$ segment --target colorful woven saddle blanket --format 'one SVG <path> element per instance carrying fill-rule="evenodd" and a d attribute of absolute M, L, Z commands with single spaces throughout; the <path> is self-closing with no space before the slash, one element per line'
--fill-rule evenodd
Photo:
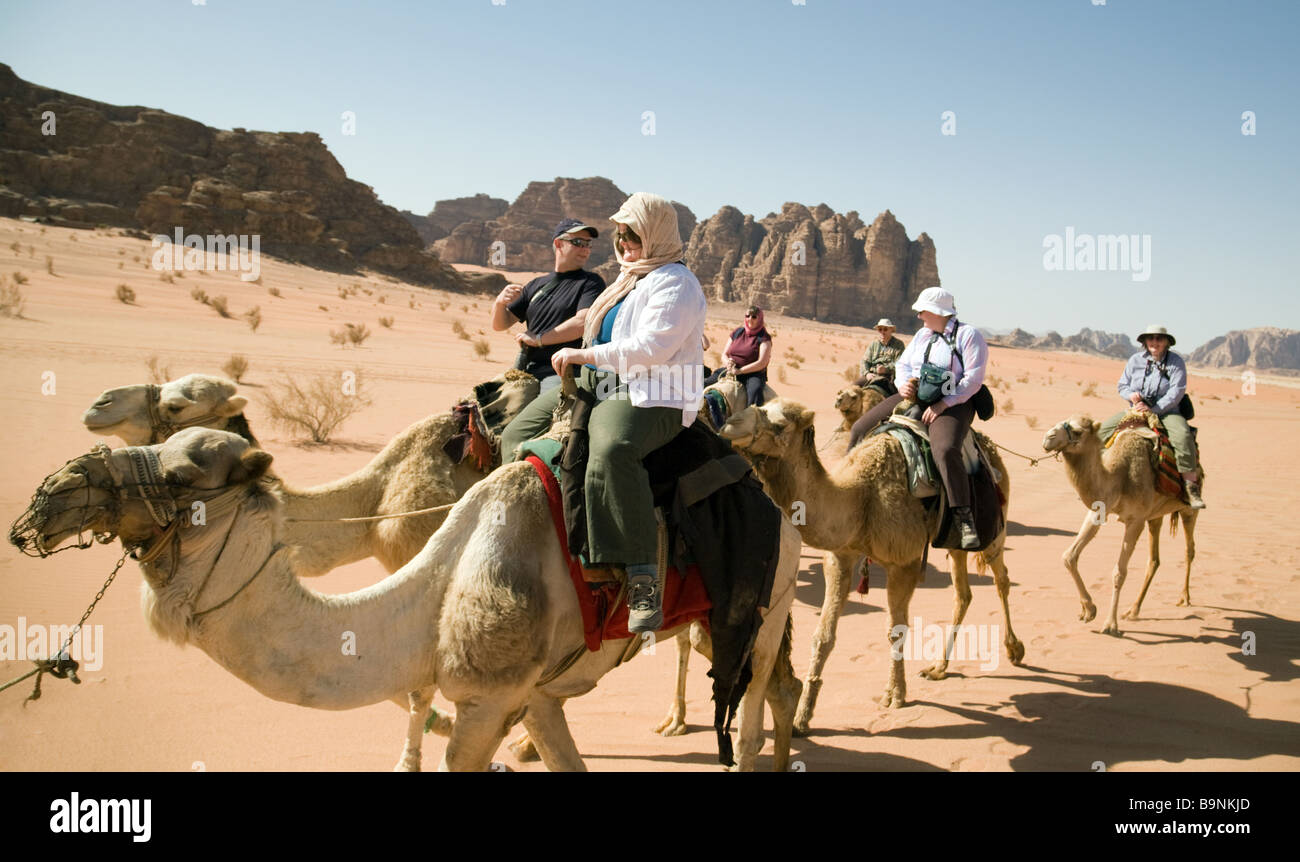
<path fill-rule="evenodd" d="M 1149 412 L 1129 411 L 1121 420 L 1114 434 L 1105 444 L 1105 448 L 1110 448 L 1124 433 L 1135 434 L 1152 442 L 1148 452 L 1153 470 L 1155 487 L 1158 492 L 1187 501 L 1183 479 L 1177 466 L 1175 453 L 1159 417 Z"/>

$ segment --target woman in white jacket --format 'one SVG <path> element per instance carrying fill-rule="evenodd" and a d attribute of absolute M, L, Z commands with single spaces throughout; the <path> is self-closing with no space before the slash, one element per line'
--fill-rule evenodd
<path fill-rule="evenodd" d="M 610 219 L 616 224 L 615 246 L 622 273 L 593 304 L 587 316 L 583 348 L 562 348 L 551 360 L 557 374 L 564 375 L 569 365 L 581 365 L 578 385 L 595 394 L 597 401 L 588 423 L 589 453 L 585 481 L 589 566 L 623 567 L 627 573 L 631 632 L 656 630 L 662 625 L 661 599 L 656 581 L 657 537 L 649 479 L 641 463 L 646 454 L 666 444 L 694 421 L 703 387 L 703 334 L 707 304 L 698 280 L 682 261 L 683 249 L 676 212 L 669 201 L 657 195 L 636 192 Z"/>

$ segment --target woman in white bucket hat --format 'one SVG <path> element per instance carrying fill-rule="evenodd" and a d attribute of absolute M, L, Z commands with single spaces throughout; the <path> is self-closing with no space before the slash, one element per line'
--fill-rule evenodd
<path fill-rule="evenodd" d="M 939 287 L 930 287 L 921 292 L 913 307 L 924 325 L 906 348 L 896 364 L 895 381 L 898 391 L 867 412 L 851 429 L 850 449 L 891 414 L 896 406 L 905 398 L 926 406 L 922 419 L 928 426 L 933 455 L 960 533 L 962 548 L 979 548 L 979 542 L 971 510 L 970 490 L 961 456 L 961 444 L 976 414 L 973 398 L 982 388 L 989 354 L 984 337 L 974 326 L 961 324 L 956 317 L 955 301 L 951 293 Z M 938 388 L 920 385 L 924 364 L 943 368 L 943 382 Z"/>

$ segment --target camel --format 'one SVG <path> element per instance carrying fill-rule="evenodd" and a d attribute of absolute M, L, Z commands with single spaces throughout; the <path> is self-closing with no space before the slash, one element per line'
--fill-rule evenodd
<path fill-rule="evenodd" d="M 272 457 L 232 433 L 194 427 L 150 447 L 95 450 L 70 462 L 47 479 L 9 535 L 16 547 L 45 556 L 82 531 L 120 540 L 140 556 L 145 616 L 156 635 L 180 644 L 193 643 L 232 673 L 272 699 L 323 709 L 347 709 L 439 689 L 457 705 L 457 717 L 439 769 L 483 771 L 512 725 L 522 720 L 549 770 L 585 770 L 564 718 L 563 702 L 591 690 L 622 658 L 634 638 L 604 643 L 598 652 L 586 651 L 578 604 L 541 481 L 528 463 L 508 464 L 469 489 L 416 557 L 375 586 L 332 597 L 309 590 L 297 579 L 279 535 L 283 493 L 265 478 Z M 787 633 L 800 547 L 798 532 L 784 518 L 775 586 L 753 650 L 752 679 L 741 704 L 737 770 L 753 770 L 762 742 L 763 699 Z M 774 706 L 775 770 L 787 770 L 794 695 Z M 407 750 L 417 745 L 430 709 L 426 697 L 409 714 Z M 188 515 L 200 500 L 207 511 L 202 523 Z"/>
<path fill-rule="evenodd" d="M 843 419 L 837 431 L 850 431 L 854 423 L 869 410 L 884 400 L 885 396 L 876 388 L 851 384 L 839 392 L 834 403 L 834 408 L 842 414 Z"/>
<path fill-rule="evenodd" d="M 345 564 L 374 556 L 390 574 L 415 556 L 444 519 L 445 510 L 407 518 L 350 523 L 339 520 L 413 511 L 452 504 L 486 474 L 468 460 L 454 465 L 441 447 L 458 430 L 457 419 L 448 411 L 421 419 L 397 435 L 364 468 L 320 487 L 299 488 L 283 483 L 286 517 L 283 541 L 296 549 L 294 564 L 299 576 L 318 576 Z M 235 384 L 223 378 L 194 374 L 157 386 L 137 384 L 104 391 L 82 418 L 91 431 L 118 436 L 131 446 L 160 442 L 183 427 L 202 426 L 233 431 L 256 443 L 242 414 L 248 399 L 235 393 Z M 520 372 L 506 372 L 502 396 L 492 403 L 501 407 L 492 424 L 504 424 L 536 395 L 537 380 Z"/>
<path fill-rule="evenodd" d="M 930 512 L 910 493 L 901 445 L 889 435 L 869 436 L 828 474 L 816 453 L 812 412 L 796 402 L 781 397 L 759 408 L 748 408 L 728 421 L 719 433 L 749 455 L 771 498 L 789 514 L 798 514 L 794 521 L 806 544 L 828 551 L 825 558 L 826 592 L 810 664 L 794 724 L 795 734 L 806 734 L 822 682 L 821 672 L 833 647 L 838 620 L 850 589 L 850 579 L 858 561 L 866 555 L 886 568 L 892 662 L 890 678 L 879 704 L 891 708 L 906 704 L 906 688 L 902 647 L 909 623 L 908 612 L 911 596 L 923 573 L 924 552 L 937 529 L 937 514 Z M 993 570 L 1005 625 L 1004 649 L 1013 664 L 1021 664 L 1025 649 L 1012 630 L 1008 599 L 1010 581 L 1003 557 L 1005 530 L 976 559 L 981 572 L 987 565 Z M 966 551 L 950 550 L 954 596 L 953 620 L 942 659 L 921 674 L 932 681 L 945 678 L 957 630 L 970 604 Z M 1003 497 L 1009 501 L 1009 476 L 991 441 L 976 432 L 993 466 L 1000 472 Z"/>
<path fill-rule="evenodd" d="M 1081 577 L 1077 560 L 1110 514 L 1116 516 L 1126 530 L 1112 579 L 1111 604 L 1102 633 L 1120 636 L 1116 610 L 1130 559 L 1145 523 L 1150 537 L 1150 554 L 1144 583 L 1133 605 L 1122 616 L 1127 619 L 1136 619 L 1159 563 L 1159 529 L 1165 514 L 1170 516 L 1171 536 L 1177 529 L 1178 520 L 1182 520 L 1186 550 L 1185 579 L 1178 606 L 1190 605 L 1190 573 L 1195 553 L 1194 532 L 1198 511 L 1174 497 L 1156 491 L 1149 454 L 1151 442 L 1136 433 L 1122 433 L 1105 453 L 1097 433 L 1101 425 L 1085 415 L 1076 414 L 1047 431 L 1042 445 L 1047 452 L 1061 452 L 1070 482 L 1089 511 L 1076 537 L 1061 559 L 1076 584 L 1082 607 L 1080 620 L 1087 622 L 1095 618 L 1096 609 Z"/>

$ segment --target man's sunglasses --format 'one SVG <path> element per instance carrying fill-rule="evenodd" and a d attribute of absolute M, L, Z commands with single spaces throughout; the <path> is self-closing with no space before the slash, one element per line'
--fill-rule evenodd
<path fill-rule="evenodd" d="M 616 232 L 616 237 L 620 242 L 625 243 L 629 242 L 640 245 L 642 242 L 641 238 L 634 232 L 630 229 L 623 231 Z"/>
<path fill-rule="evenodd" d="M 592 244 L 593 240 L 589 239 L 577 238 L 562 237 L 561 240 L 579 248 L 589 248 Z"/>

